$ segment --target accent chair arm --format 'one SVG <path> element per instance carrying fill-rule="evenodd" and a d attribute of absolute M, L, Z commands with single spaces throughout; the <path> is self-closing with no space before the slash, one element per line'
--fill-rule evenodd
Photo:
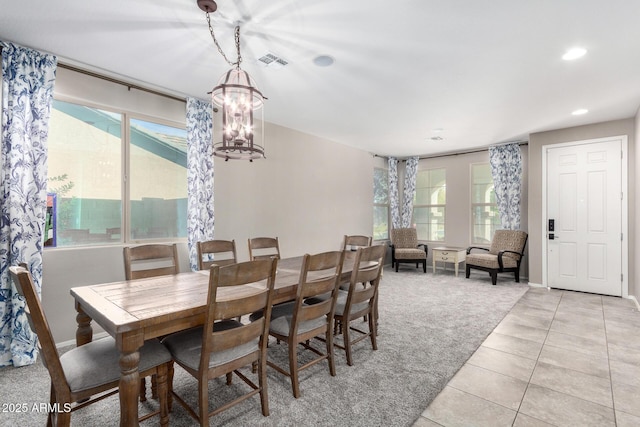
<path fill-rule="evenodd" d="M 482 250 L 488 252 L 489 252 L 489 249 L 482 247 L 477 247 L 471 246 L 467 248 L 467 254 L 470 254 L 471 250 L 474 249 Z"/>
<path fill-rule="evenodd" d="M 417 246 L 418 248 L 423 247 L 423 248 L 425 252 L 425 254 L 429 255 L 428 254 L 428 245 L 426 244 L 418 244 Z"/>
<path fill-rule="evenodd" d="M 520 264 L 523 254 L 522 254 L 518 252 L 507 250 L 503 250 L 498 253 L 498 261 L 500 270 L 504 269 L 503 268 L 503 255 L 506 253 L 511 253 L 519 256 L 517 261 L 518 265 Z"/>

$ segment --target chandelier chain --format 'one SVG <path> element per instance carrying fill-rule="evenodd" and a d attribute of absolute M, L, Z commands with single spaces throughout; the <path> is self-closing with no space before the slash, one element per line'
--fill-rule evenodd
<path fill-rule="evenodd" d="M 239 68 L 242 61 L 240 50 L 240 27 L 238 26 L 235 27 L 235 45 L 237 53 L 237 61 L 235 62 L 230 61 L 222 49 L 217 40 L 215 36 L 214 31 L 212 26 L 209 12 L 206 12 L 206 17 L 208 25 L 209 30 L 213 41 L 216 46 L 218 51 L 230 66 L 235 66 Z"/>

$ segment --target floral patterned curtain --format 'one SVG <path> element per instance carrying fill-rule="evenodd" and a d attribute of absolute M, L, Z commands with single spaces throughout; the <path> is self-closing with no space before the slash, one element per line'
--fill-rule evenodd
<path fill-rule="evenodd" d="M 418 157 L 411 157 L 406 162 L 405 176 L 403 196 L 402 221 L 402 228 L 408 228 L 412 226 L 411 222 L 413 211 L 413 205 L 416 189 L 416 181 L 417 173 Z"/>
<path fill-rule="evenodd" d="M 391 216 L 392 224 L 392 228 L 401 228 L 401 218 L 399 209 L 398 174 L 397 166 L 398 162 L 397 158 L 389 157 L 388 162 L 388 181 L 389 197 Z"/>
<path fill-rule="evenodd" d="M 53 96 L 57 60 L 55 56 L 45 54 L 10 43 L 0 42 L 2 50 L 2 115 L 0 141 L 0 295 L 0 366 L 22 366 L 34 363 L 37 357 L 36 335 L 31 332 L 24 310 L 25 304 L 14 290 L 8 267 L 23 262 L 27 264 L 31 272 L 38 294 L 40 294 L 42 274 L 42 253 L 46 215 L 47 161 L 47 148 L 48 126 Z"/>
<path fill-rule="evenodd" d="M 518 143 L 510 144 L 489 147 L 490 163 L 497 203 L 501 221 L 502 229 L 517 230 L 520 228 L 520 210 L 521 190 L 522 160 L 520 147 Z"/>
<path fill-rule="evenodd" d="M 188 242 L 190 266 L 193 271 L 197 270 L 198 263 L 197 256 L 197 242 L 214 239 L 214 171 L 212 131 L 213 125 L 211 103 L 194 98 L 187 98 L 186 114 L 187 140 L 188 196 Z"/>

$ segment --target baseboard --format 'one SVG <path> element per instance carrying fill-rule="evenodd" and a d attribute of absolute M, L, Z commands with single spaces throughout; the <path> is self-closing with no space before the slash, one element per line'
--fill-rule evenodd
<path fill-rule="evenodd" d="M 71 340 L 60 342 L 61 343 L 56 343 L 56 347 L 59 349 L 69 346 L 75 346 L 76 344 L 76 340 L 74 339 L 75 340 Z M 93 339 L 99 339 L 107 336 L 109 335 L 105 332 L 101 332 L 93 335 Z"/>
<path fill-rule="evenodd" d="M 532 287 L 541 288 L 545 288 L 547 287 L 541 284 L 529 282 L 528 281 L 528 285 Z"/>
<path fill-rule="evenodd" d="M 638 300 L 637 300 L 635 296 L 631 295 L 627 297 L 632 300 L 635 304 L 638 311 L 640 311 L 640 304 Z"/>

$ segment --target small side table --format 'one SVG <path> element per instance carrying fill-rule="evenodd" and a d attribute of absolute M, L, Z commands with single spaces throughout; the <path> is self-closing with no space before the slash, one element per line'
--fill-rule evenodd
<path fill-rule="evenodd" d="M 450 247 L 438 247 L 433 249 L 432 250 L 432 256 L 433 272 L 435 275 L 436 269 L 436 262 L 439 261 L 443 262 L 445 271 L 447 262 L 454 263 L 455 276 L 458 276 L 458 265 L 466 260 L 466 248 Z"/>

